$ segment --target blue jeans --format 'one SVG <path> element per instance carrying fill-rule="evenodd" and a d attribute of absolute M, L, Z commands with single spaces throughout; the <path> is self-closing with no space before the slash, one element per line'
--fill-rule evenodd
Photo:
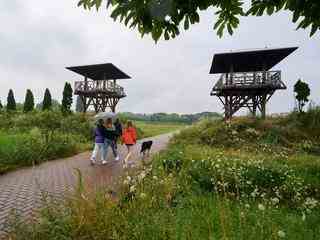
<path fill-rule="evenodd" d="M 95 162 L 98 154 L 100 151 L 101 161 L 105 161 L 106 153 L 105 149 L 106 151 L 105 144 L 103 143 L 95 143 L 94 149 L 91 156 L 91 161 L 94 162 Z"/>
<path fill-rule="evenodd" d="M 104 150 L 105 155 L 105 159 L 107 158 L 108 150 L 108 149 L 110 146 L 113 152 L 114 157 L 117 157 L 118 156 L 116 146 L 116 142 L 113 140 L 106 139 L 105 142 L 105 152 Z"/>

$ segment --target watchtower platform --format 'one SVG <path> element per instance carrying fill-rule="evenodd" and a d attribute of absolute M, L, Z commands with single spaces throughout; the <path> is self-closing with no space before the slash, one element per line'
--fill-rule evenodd
<path fill-rule="evenodd" d="M 124 88 L 117 84 L 117 80 L 122 79 L 130 79 L 130 77 L 115 66 L 111 63 L 102 64 L 81 66 L 71 67 L 67 67 L 67 69 L 79 74 L 83 76 L 84 80 L 75 82 L 74 90 L 74 94 L 80 96 L 80 98 L 84 107 L 84 112 L 86 112 L 90 106 L 93 106 L 96 113 L 101 112 L 99 111 L 105 112 L 107 108 L 110 108 L 112 112 L 116 112 L 116 107 L 119 101 L 126 96 Z"/>
<path fill-rule="evenodd" d="M 213 58 L 210 74 L 221 74 L 220 78 L 213 88 L 210 95 L 213 96 L 217 96 L 224 106 L 225 112 L 225 119 L 230 119 L 236 112 L 242 108 L 247 108 L 251 112 L 253 116 L 257 116 L 257 110 L 259 110 L 263 119 L 266 115 L 266 105 L 276 90 L 286 89 L 286 86 L 281 78 L 281 71 L 277 70 L 273 71 L 269 70 L 297 49 L 297 47 L 292 48 L 264 49 L 248 51 L 241 51 L 215 54 Z"/>

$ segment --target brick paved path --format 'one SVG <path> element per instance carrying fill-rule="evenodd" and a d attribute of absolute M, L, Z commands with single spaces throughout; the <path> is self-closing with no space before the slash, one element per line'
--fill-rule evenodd
<path fill-rule="evenodd" d="M 93 187 L 104 185 L 112 184 L 112 181 L 118 177 L 122 170 L 122 163 L 111 161 L 113 157 L 111 154 L 111 149 L 109 149 L 108 156 L 109 162 L 105 165 L 100 165 L 90 166 L 89 157 L 90 159 L 90 152 L 83 153 L 70 158 L 47 162 L 33 168 L 26 168 L 0 176 L 0 236 L 2 231 L 5 230 L 5 221 L 14 209 L 18 214 L 26 217 L 30 215 L 34 210 L 40 206 L 43 193 L 58 197 L 62 195 L 68 190 L 77 184 L 77 177 L 75 169 L 80 169 L 86 183 Z M 172 134 L 166 134 L 151 138 L 154 142 L 152 149 L 153 154 L 165 148 Z M 135 147 L 131 156 L 131 160 L 136 161 L 140 160 L 139 152 L 141 144 L 139 142 Z M 125 147 L 119 145 L 119 153 L 122 160 L 126 155 L 126 151 Z"/>

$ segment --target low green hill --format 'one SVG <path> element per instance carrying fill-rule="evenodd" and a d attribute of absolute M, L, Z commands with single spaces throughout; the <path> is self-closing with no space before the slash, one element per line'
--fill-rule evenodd
<path fill-rule="evenodd" d="M 191 114 L 187 114 L 167 113 L 163 113 L 145 114 L 126 112 L 118 114 L 123 118 L 137 121 L 156 122 L 170 122 L 183 123 L 190 124 L 198 121 L 204 118 L 213 118 L 217 119 L 223 117 L 219 114 L 214 112 L 206 112 Z"/>

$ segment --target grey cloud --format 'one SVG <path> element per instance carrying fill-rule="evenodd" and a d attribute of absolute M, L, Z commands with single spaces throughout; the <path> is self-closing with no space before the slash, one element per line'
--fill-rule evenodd
<path fill-rule="evenodd" d="M 312 99 L 320 104 L 318 72 L 317 68 L 320 64 L 320 58 L 319 33 L 312 38 L 308 37 L 309 31 L 295 31 L 295 25 L 291 23 L 291 15 L 287 13 L 278 14 L 272 17 L 250 18 L 241 18 L 241 25 L 232 37 L 227 35 L 219 40 L 212 28 L 214 22 L 213 11 L 209 10 L 201 15 L 201 23 L 191 27 L 190 31 L 184 32 L 176 39 L 166 42 L 161 40 L 156 46 L 149 36 L 141 39 L 136 30 L 131 30 L 107 17 L 108 13 L 103 10 L 98 13 L 94 11 L 88 12 L 76 7 L 77 0 L 68 1 L 60 0 L 50 2 L 32 0 L 28 1 L 4 1 L 0 3 L 0 7 L 10 9 L 9 13 L 1 15 L 1 21 L 6 23 L 0 31 L 0 99 L 4 102 L 9 88 L 13 88 L 19 101 L 23 100 L 26 88 L 31 88 L 34 92 L 38 101 L 42 98 L 44 88 L 49 87 L 54 98 L 61 99 L 63 85 L 65 81 L 73 82 L 80 79 L 77 75 L 64 69 L 65 66 L 108 62 L 112 62 L 134 78 L 118 82 L 125 87 L 128 94 L 127 98 L 122 100 L 118 109 L 122 111 L 145 112 L 157 112 L 161 111 L 186 113 L 204 111 L 222 111 L 222 107 L 216 98 L 209 96 L 210 90 L 218 76 L 208 75 L 213 53 L 247 48 L 276 47 L 298 45 L 300 49 L 276 67 L 282 70 L 284 80 L 288 86 L 288 90 L 276 93 L 268 107 L 270 112 L 287 112 L 293 107 L 293 95 L 292 90 L 294 82 L 300 77 L 309 82 L 312 88 Z"/>

